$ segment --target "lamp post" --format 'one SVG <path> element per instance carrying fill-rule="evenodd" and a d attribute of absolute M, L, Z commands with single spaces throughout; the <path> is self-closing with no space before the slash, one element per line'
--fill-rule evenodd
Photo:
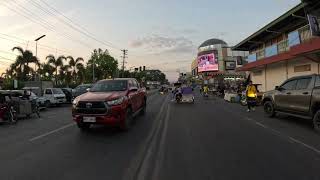
<path fill-rule="evenodd" d="M 46 36 L 47 35 L 43 35 L 35 39 L 36 43 L 36 58 L 38 58 L 37 55 L 37 47 L 38 41 Z M 36 63 L 35 65 L 35 72 L 36 70 Z M 38 69 L 40 68 L 39 66 Z"/>

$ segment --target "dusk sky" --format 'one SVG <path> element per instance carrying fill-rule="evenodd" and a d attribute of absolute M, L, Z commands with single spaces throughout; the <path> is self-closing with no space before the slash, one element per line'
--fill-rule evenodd
<path fill-rule="evenodd" d="M 49 54 L 58 55 L 71 55 L 75 57 L 83 57 L 87 60 L 94 48 L 108 49 L 115 58 L 120 60 L 121 53 L 120 49 L 128 49 L 127 69 L 136 66 L 146 65 L 148 69 L 155 68 L 160 69 L 166 73 L 170 81 L 175 80 L 179 71 L 183 72 L 190 71 L 190 62 L 195 58 L 198 46 L 204 41 L 211 38 L 219 38 L 225 40 L 230 46 L 236 44 L 288 10 L 299 3 L 299 0 L 270 0 L 266 1 L 248 0 L 234 0 L 230 1 L 212 0 L 200 0 L 196 1 L 188 0 L 111 0 L 4 0 L 0 0 L 0 69 L 2 73 L 16 57 L 11 50 L 15 45 L 32 50 L 35 54 L 35 44 L 34 39 L 44 34 L 47 36 L 39 41 L 38 55 L 41 61 L 45 61 L 45 57 Z M 86 36 L 71 28 L 69 19 L 73 21 L 73 26 L 83 31 L 92 38 Z M 51 9 L 47 5 L 55 8 L 58 12 Z M 94 38 L 102 42 L 97 42 Z"/>

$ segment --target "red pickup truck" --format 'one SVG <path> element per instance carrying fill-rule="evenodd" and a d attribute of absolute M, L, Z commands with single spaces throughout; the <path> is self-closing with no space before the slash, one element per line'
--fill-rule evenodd
<path fill-rule="evenodd" d="M 124 130 L 128 130 L 132 123 L 134 117 L 139 114 L 145 114 L 146 110 L 146 103 L 147 97 L 145 89 L 140 87 L 140 86 L 136 79 L 132 78 L 116 78 L 118 79 L 104 80 L 100 80 L 90 88 L 88 92 L 77 97 L 73 102 L 72 113 L 73 119 L 77 124 L 80 129 L 85 130 L 90 129 L 91 125 L 95 124 L 117 126 Z"/>

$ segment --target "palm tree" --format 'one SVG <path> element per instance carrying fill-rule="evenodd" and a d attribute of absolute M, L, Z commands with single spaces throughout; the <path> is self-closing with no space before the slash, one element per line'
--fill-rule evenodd
<path fill-rule="evenodd" d="M 52 55 L 49 55 L 45 58 L 48 60 L 48 64 L 52 64 L 54 66 L 55 76 L 56 85 L 57 85 L 58 75 L 58 69 L 62 67 L 63 65 L 63 60 L 67 59 L 63 56 L 59 56 L 58 58 L 56 58 Z"/>
<path fill-rule="evenodd" d="M 83 83 L 85 79 L 85 75 L 86 71 L 85 67 L 82 63 L 78 63 L 76 66 L 77 72 L 78 70 L 77 74 L 77 78 L 78 82 L 76 82 L 81 84 Z"/>
<path fill-rule="evenodd" d="M 21 55 L 18 55 L 14 64 L 11 68 L 19 68 L 18 72 L 19 71 L 21 72 L 17 73 L 18 79 L 27 80 L 27 75 L 29 75 L 33 70 L 33 69 L 29 67 L 29 63 L 33 63 L 38 64 L 39 62 L 37 58 L 37 57 L 34 56 L 32 52 L 28 50 L 24 50 L 20 47 L 15 47 L 11 50 L 13 51 L 17 50 L 20 54 Z"/>
<path fill-rule="evenodd" d="M 52 77 L 52 75 L 55 71 L 54 67 L 51 64 L 47 63 L 42 63 L 44 64 L 40 64 L 39 68 L 40 66 L 39 73 L 43 76 L 41 77 L 45 80 L 52 80 L 53 75 Z"/>
<path fill-rule="evenodd" d="M 72 70 L 72 75 L 74 79 L 72 80 L 76 80 L 77 76 L 77 71 L 80 70 L 76 67 L 80 64 L 83 64 L 80 62 L 84 62 L 84 59 L 81 57 L 79 57 L 74 60 L 75 59 L 71 56 L 68 56 L 67 59 L 69 59 L 69 65 Z"/>
<path fill-rule="evenodd" d="M 66 85 L 67 85 L 68 88 L 69 86 L 70 82 L 71 84 L 72 78 L 72 72 L 69 70 L 71 69 L 69 65 L 62 65 L 60 68 L 60 80 Z"/>

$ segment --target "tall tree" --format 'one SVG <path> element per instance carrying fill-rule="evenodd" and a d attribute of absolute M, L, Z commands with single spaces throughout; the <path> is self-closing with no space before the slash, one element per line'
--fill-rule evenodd
<path fill-rule="evenodd" d="M 92 54 L 90 59 L 87 64 L 87 68 L 89 68 L 89 71 L 92 78 L 92 70 L 94 65 L 95 73 L 95 77 L 98 79 L 104 79 L 109 77 L 110 76 L 114 76 L 118 68 L 118 62 L 109 54 L 108 50 L 96 49 L 95 49 Z"/>
<path fill-rule="evenodd" d="M 60 69 L 62 65 L 63 67 L 63 60 L 67 59 L 63 56 L 59 56 L 58 58 L 54 58 L 56 57 L 52 55 L 49 55 L 45 58 L 48 60 L 48 64 L 52 64 L 54 67 L 54 69 L 56 73 L 55 74 L 55 78 L 56 84 L 57 86 L 58 78 L 58 73 L 59 67 Z"/>
<path fill-rule="evenodd" d="M 55 69 L 51 64 L 47 63 L 42 63 L 44 64 L 40 64 L 40 67 L 39 72 L 41 75 L 43 80 L 49 80 L 51 81 L 53 77 L 53 73 L 55 72 Z"/>
<path fill-rule="evenodd" d="M 70 86 L 69 85 L 71 84 L 72 78 L 72 72 L 69 70 L 71 69 L 69 65 L 62 65 L 60 68 L 60 74 L 59 72 L 60 80 L 64 85 Z"/>
<path fill-rule="evenodd" d="M 77 71 L 78 71 L 80 70 L 76 67 L 80 64 L 84 65 L 81 63 L 85 61 L 84 60 L 82 57 L 79 57 L 75 59 L 71 56 L 68 56 L 67 58 L 69 61 L 69 63 L 68 63 L 70 67 L 72 70 L 72 75 L 74 82 L 77 78 Z"/>
<path fill-rule="evenodd" d="M 17 78 L 20 80 L 28 80 L 27 74 L 29 76 L 32 71 L 33 73 L 33 69 L 29 67 L 29 63 L 33 63 L 38 64 L 39 62 L 37 58 L 38 57 L 35 57 L 31 51 L 27 50 L 23 50 L 23 48 L 19 47 L 15 47 L 11 50 L 14 51 L 18 51 L 19 53 L 13 66 L 11 66 L 12 70 L 16 71 L 17 73 Z"/>

